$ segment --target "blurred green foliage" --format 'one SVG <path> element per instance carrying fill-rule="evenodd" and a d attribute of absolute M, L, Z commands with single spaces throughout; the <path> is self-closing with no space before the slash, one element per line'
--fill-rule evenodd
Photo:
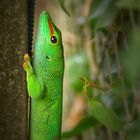
<path fill-rule="evenodd" d="M 80 81 L 80 78 L 84 78 L 82 77 L 89 79 L 90 75 L 89 77 L 89 66 L 86 54 L 83 52 L 81 52 L 77 54 L 72 56 L 71 57 L 68 61 L 68 68 L 67 68 L 69 79 L 69 83 L 72 88 L 75 92 L 81 92 L 83 88 L 83 83 L 81 79 Z"/>
<path fill-rule="evenodd" d="M 123 127 L 123 123 L 122 122 L 114 112 L 114 111 L 106 107 L 100 102 L 95 100 L 91 100 L 90 98 L 89 103 L 89 108 L 93 116 L 102 124 L 109 128 L 113 129 L 114 131 L 118 131 Z"/>
<path fill-rule="evenodd" d="M 88 129 L 96 125 L 97 121 L 96 120 L 93 116 L 88 116 L 84 118 L 83 118 L 78 125 L 75 126 L 72 130 L 65 132 L 62 134 L 62 138 L 69 138 L 74 136 L 79 135 L 84 131 L 87 129 Z"/>
<path fill-rule="evenodd" d="M 140 68 L 140 13 L 140 0 L 95 0 L 89 4 L 89 13 L 85 17 L 79 13 L 79 17 L 83 16 L 86 21 L 82 27 L 79 22 L 79 37 L 81 37 L 82 46 L 81 47 L 83 51 L 76 51 L 75 55 L 71 55 L 68 62 L 68 74 L 70 86 L 76 94 L 82 92 L 84 86 L 80 78 L 86 78 L 90 80 L 94 83 L 102 83 L 101 86 L 108 85 L 108 89 L 104 91 L 99 90 L 97 93 L 96 89 L 90 87 L 88 88 L 92 89 L 91 95 L 88 100 L 89 100 L 87 115 L 88 116 L 83 119 L 71 130 L 63 133 L 62 136 L 64 138 L 68 138 L 79 135 L 82 135 L 83 132 L 89 128 L 93 127 L 94 129 L 93 134 L 96 138 L 96 140 L 100 139 L 109 140 L 136 140 L 140 139 L 139 129 L 140 125 L 140 94 L 139 96 L 140 88 L 140 76 L 139 74 Z M 86 37 L 82 37 L 86 34 L 90 34 L 90 38 L 94 42 L 92 46 L 92 52 L 94 56 L 92 59 L 97 62 L 97 65 L 99 70 L 98 74 L 94 80 L 93 76 L 95 74 L 91 69 L 92 66 L 88 56 L 87 58 L 85 53 L 88 46 L 85 46 L 86 42 Z M 84 4 L 83 0 L 78 0 L 79 5 L 76 5 L 78 8 Z M 64 0 L 59 1 L 65 12 Z M 106 134 L 111 128 L 111 133 L 107 134 L 112 136 L 108 137 L 107 138 Z M 90 0 L 85 0 L 85 6 L 89 2 L 91 2 Z M 77 13 L 73 12 L 73 16 L 77 17 Z M 99 32 L 103 34 L 103 36 L 99 36 Z M 71 5 L 76 3 L 73 0 Z M 99 125 L 101 129 L 99 131 Z M 98 136 L 102 134 L 104 136 Z M 105 40 L 104 42 L 101 40 Z M 91 115 L 89 118 L 89 114 Z"/>
<path fill-rule="evenodd" d="M 138 9 L 139 11 L 140 7 L 140 1 L 138 0 L 121 0 L 118 2 L 118 6 L 128 9 Z"/>
<path fill-rule="evenodd" d="M 91 9 L 91 12 L 89 16 L 89 20 L 92 25 L 93 28 L 92 29 L 96 31 L 96 30 L 104 28 L 110 25 L 113 21 L 117 12 L 117 9 L 115 3 L 117 2 L 113 0 L 95 0 L 93 5 Z"/>
<path fill-rule="evenodd" d="M 58 0 L 62 9 L 65 11 L 68 16 L 70 16 L 70 15 L 65 6 L 65 0 Z"/>
<path fill-rule="evenodd" d="M 139 71 L 140 73 L 140 61 L 139 63 L 140 57 L 140 28 L 138 28 L 134 29 L 131 33 L 129 42 L 128 48 L 124 54 L 123 59 L 124 68 L 125 72 L 126 73 L 129 80 L 132 81 L 132 80 L 135 81 L 140 78 Z"/>

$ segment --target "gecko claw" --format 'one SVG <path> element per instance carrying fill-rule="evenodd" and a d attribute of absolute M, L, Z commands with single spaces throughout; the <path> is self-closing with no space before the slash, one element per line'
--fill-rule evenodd
<path fill-rule="evenodd" d="M 24 57 L 24 61 L 27 62 L 29 61 L 30 63 L 31 59 L 30 57 L 29 54 L 25 54 Z"/>

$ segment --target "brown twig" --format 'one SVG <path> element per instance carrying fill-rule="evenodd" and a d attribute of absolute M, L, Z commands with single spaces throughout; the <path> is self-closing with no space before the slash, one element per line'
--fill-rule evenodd
<path fill-rule="evenodd" d="M 86 87 L 90 87 L 95 88 L 101 90 L 105 90 L 103 91 L 107 90 L 108 90 L 108 89 L 101 87 L 90 82 L 88 82 L 90 81 L 84 78 L 80 78 L 83 82 L 84 80 L 84 85 L 85 83 Z"/>

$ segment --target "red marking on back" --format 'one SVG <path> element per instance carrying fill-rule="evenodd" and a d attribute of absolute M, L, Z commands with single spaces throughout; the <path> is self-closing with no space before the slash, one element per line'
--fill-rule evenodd
<path fill-rule="evenodd" d="M 50 32 L 51 37 L 54 33 L 53 27 L 50 20 L 48 18 L 48 23 L 50 31 Z"/>

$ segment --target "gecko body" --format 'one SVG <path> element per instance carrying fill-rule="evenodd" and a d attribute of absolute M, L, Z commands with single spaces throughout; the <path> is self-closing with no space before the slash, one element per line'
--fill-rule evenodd
<path fill-rule="evenodd" d="M 62 103 L 63 83 L 64 63 L 63 48 L 61 34 L 60 30 L 56 27 L 48 13 L 48 12 L 44 11 L 40 14 L 38 26 L 38 30 L 36 36 L 34 46 L 33 65 L 31 64 L 31 60 L 28 54 L 24 54 L 24 62 L 23 66 L 26 72 L 27 78 L 26 77 L 27 82 L 27 86 L 28 92 L 31 97 L 31 140 L 51 140 L 60 139 L 61 135 Z"/>

